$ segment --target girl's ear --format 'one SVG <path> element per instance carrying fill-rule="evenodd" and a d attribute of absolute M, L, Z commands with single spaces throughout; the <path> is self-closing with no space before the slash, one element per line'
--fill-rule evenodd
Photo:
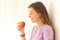
<path fill-rule="evenodd" d="M 38 13 L 39 15 L 43 15 L 39 12 Z"/>
<path fill-rule="evenodd" d="M 41 17 L 43 15 L 40 13 L 38 13 L 39 17 Z"/>

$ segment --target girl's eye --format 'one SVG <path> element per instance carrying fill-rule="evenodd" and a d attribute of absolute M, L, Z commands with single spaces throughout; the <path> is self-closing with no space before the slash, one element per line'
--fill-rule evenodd
<path fill-rule="evenodd" d="M 30 13 L 31 16 L 33 13 Z"/>

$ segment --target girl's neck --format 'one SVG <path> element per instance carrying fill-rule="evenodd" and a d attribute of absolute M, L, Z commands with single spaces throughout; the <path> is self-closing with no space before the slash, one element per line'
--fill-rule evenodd
<path fill-rule="evenodd" d="M 41 28 L 43 24 L 42 20 L 40 20 L 35 23 L 37 23 L 37 27 L 39 30 L 40 26 Z"/>

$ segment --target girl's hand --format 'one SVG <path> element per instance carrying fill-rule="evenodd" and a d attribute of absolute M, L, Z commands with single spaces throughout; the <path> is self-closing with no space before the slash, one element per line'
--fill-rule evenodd
<path fill-rule="evenodd" d="M 24 32 L 25 22 L 21 21 L 23 22 L 18 22 L 18 26 L 17 24 L 18 28 L 17 26 L 18 30 L 19 32 L 20 30 L 21 35 L 25 33 Z"/>

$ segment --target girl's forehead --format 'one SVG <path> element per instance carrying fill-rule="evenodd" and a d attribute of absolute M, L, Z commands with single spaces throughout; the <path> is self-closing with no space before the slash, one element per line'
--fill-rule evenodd
<path fill-rule="evenodd" d="M 31 6 L 29 9 L 29 12 L 36 12 Z"/>

